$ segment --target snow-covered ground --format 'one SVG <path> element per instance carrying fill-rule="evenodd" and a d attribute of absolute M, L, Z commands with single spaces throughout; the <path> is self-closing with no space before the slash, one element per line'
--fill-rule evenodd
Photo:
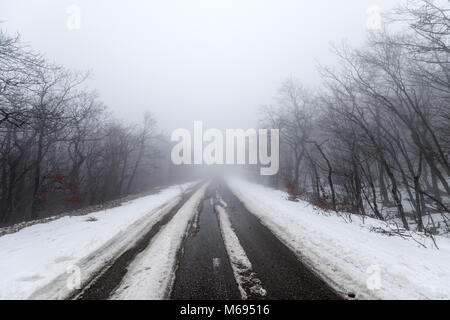
<path fill-rule="evenodd" d="M 110 299 L 133 299 L 137 300 L 150 299 L 163 299 L 167 297 L 175 277 L 177 257 L 183 241 L 191 225 L 195 220 L 198 208 L 205 195 L 208 184 L 205 184 L 194 193 L 191 197 L 180 209 L 175 215 L 152 239 L 148 247 L 139 254 L 128 267 L 127 273 Z"/>
<path fill-rule="evenodd" d="M 189 183 L 184 185 L 174 186 L 162 190 L 158 193 L 140 198 L 124 203 L 120 206 L 82 216 L 68 216 L 46 223 L 36 224 L 22 229 L 15 233 L 0 236 L 0 299 L 62 299 L 68 296 L 82 283 L 88 280 L 105 264 L 128 249 L 168 212 L 180 202 L 182 193 L 195 184 Z"/>
<path fill-rule="evenodd" d="M 312 207 L 309 203 L 303 201 L 295 202 L 289 201 L 285 192 L 233 178 L 227 181 L 233 192 L 245 205 L 247 209 L 251 212 L 305 263 L 338 291 L 345 295 L 352 293 L 359 299 L 450 299 L 450 239 L 436 236 L 438 250 L 431 239 L 427 239 L 418 234 L 410 234 L 414 237 L 389 236 L 373 230 L 390 230 L 391 226 L 381 221 L 369 218 L 362 220 L 359 216 L 344 217 Z"/>
<path fill-rule="evenodd" d="M 422 217 L 422 221 L 425 228 L 432 231 L 434 233 L 445 237 L 450 238 L 450 234 L 448 226 L 450 220 L 449 214 L 445 212 L 436 213 L 436 206 L 425 202 L 426 211 L 435 212 L 431 214 L 428 213 Z M 401 201 L 406 214 L 406 219 L 411 230 L 417 230 L 417 222 L 414 218 L 414 212 L 415 210 L 413 205 L 414 199 L 411 199 L 405 188 L 400 186 L 399 191 L 402 200 Z M 383 203 L 381 195 L 379 193 L 377 204 L 379 210 L 386 220 L 392 223 L 396 223 L 399 225 L 403 225 L 402 221 L 398 214 L 397 207 L 393 201 L 388 207 Z M 441 199 L 444 204 L 450 204 L 450 198 L 443 194 L 441 194 Z M 366 212 L 371 212 L 370 208 L 366 205 Z"/>

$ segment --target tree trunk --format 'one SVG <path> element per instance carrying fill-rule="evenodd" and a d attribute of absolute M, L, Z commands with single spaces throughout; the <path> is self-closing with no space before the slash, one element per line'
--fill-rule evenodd
<path fill-rule="evenodd" d="M 38 195 L 39 190 L 41 181 L 41 163 L 43 151 L 43 146 L 44 126 L 42 123 L 39 130 L 38 140 L 36 160 L 34 175 L 33 182 L 32 203 L 31 208 L 31 219 L 37 219 L 39 215 L 39 211 L 40 199 Z"/>

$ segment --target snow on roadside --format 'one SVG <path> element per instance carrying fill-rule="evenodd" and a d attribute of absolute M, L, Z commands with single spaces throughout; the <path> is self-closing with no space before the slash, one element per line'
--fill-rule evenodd
<path fill-rule="evenodd" d="M 262 287 L 261 282 L 256 276 L 256 275 L 252 270 L 252 265 L 240 243 L 238 238 L 233 229 L 225 208 L 227 206 L 224 200 L 216 194 L 219 203 L 214 206 L 217 213 L 222 236 L 225 246 L 232 268 L 242 299 L 246 300 L 250 293 L 250 297 L 257 296 L 262 297 L 266 295 L 266 290 Z M 249 294 L 247 292 L 248 289 Z"/>
<path fill-rule="evenodd" d="M 151 300 L 167 298 L 174 280 L 176 267 L 177 257 L 183 241 L 198 212 L 198 208 L 204 198 L 208 183 L 197 190 L 186 202 L 174 216 L 153 238 L 147 248 L 140 253 L 132 262 L 129 266 L 127 272 L 115 292 L 111 295 L 111 299 L 125 300 L 129 299 L 138 300 L 151 299 Z"/>
<path fill-rule="evenodd" d="M 0 299 L 63 299 L 70 295 L 79 284 L 89 280 L 92 275 L 99 271 L 102 266 L 129 248 L 180 201 L 182 193 L 188 188 L 192 187 L 195 183 L 190 183 L 166 188 L 157 193 L 127 202 L 118 207 L 92 213 L 82 216 L 66 216 L 50 222 L 37 224 L 24 228 L 14 233 L 4 235 L 0 237 Z"/>
<path fill-rule="evenodd" d="M 358 299 L 450 299 L 450 238 L 436 237 L 439 250 L 429 244 L 426 249 L 414 241 L 395 236 L 390 236 L 370 231 L 371 227 L 376 228 L 386 228 L 386 223 L 368 217 L 363 222 L 359 217 L 353 216 L 352 222 L 346 221 L 336 215 L 329 215 L 303 201 L 297 202 L 288 201 L 286 192 L 269 188 L 232 177 L 228 183 L 233 192 L 244 204 L 248 210 L 252 213 L 304 262 L 342 294 L 354 293 Z"/>

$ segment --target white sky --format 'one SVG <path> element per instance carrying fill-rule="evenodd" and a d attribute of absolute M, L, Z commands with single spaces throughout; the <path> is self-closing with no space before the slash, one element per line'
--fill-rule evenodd
<path fill-rule="evenodd" d="M 67 67 L 93 71 L 92 87 L 97 89 L 102 99 L 118 116 L 138 122 L 145 110 L 150 110 L 157 118 L 161 127 L 168 132 L 177 127 L 192 128 L 194 120 L 204 120 L 204 127 L 233 128 L 248 128 L 256 125 L 258 107 L 270 102 L 281 82 L 291 75 L 310 87 L 319 83 L 315 60 L 328 64 L 334 62 L 328 48 L 331 43 L 346 39 L 351 43 L 362 43 L 366 35 L 367 7 L 375 5 L 384 11 L 398 4 L 401 0 L 311 0 L 141 0 L 71 0 L 0 0 L 0 27 L 11 33 L 19 32 L 24 40 L 52 60 Z M 68 16 L 67 9 L 71 5 L 78 5 L 81 10 L 81 29 L 69 30 L 66 25 Z"/>

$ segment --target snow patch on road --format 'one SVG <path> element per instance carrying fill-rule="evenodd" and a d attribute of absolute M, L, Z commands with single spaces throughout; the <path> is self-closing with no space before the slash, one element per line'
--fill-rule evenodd
<path fill-rule="evenodd" d="M 83 216 L 66 216 L 50 222 L 37 224 L 24 228 L 14 233 L 4 235 L 0 237 L 0 299 L 64 299 L 71 295 L 79 284 L 84 284 L 106 264 L 127 250 L 180 201 L 182 193 L 188 188 L 192 187 L 195 183 L 189 183 L 179 186 L 173 186 L 160 191 L 159 193 L 132 200 L 117 207 L 96 212 Z"/>
<path fill-rule="evenodd" d="M 218 215 L 219 222 L 222 236 L 230 261 L 232 268 L 242 299 L 246 299 L 253 296 L 258 296 L 262 297 L 266 295 L 266 290 L 262 287 L 261 282 L 256 276 L 256 275 L 252 270 L 252 265 L 240 243 L 238 238 L 233 229 L 226 210 L 223 206 L 227 206 L 224 200 L 216 193 L 218 204 L 215 205 L 215 209 Z"/>
<path fill-rule="evenodd" d="M 345 296 L 354 293 L 358 299 L 450 299 L 450 239 L 437 236 L 436 240 L 439 250 L 435 248 L 430 239 L 426 248 L 411 238 L 404 238 L 372 232 L 378 228 L 389 228 L 384 222 L 366 217 L 363 221 L 359 216 L 353 215 L 347 221 L 332 212 L 328 213 L 316 208 L 304 201 L 295 202 L 287 200 L 288 196 L 285 192 L 269 188 L 239 179 L 229 179 L 228 183 L 232 191 L 244 204 L 248 210 L 252 213 L 304 262 L 331 285 Z"/>
<path fill-rule="evenodd" d="M 153 238 L 148 247 L 137 256 L 129 266 L 127 273 L 122 280 L 116 291 L 112 294 L 111 299 L 128 300 L 126 299 L 141 300 L 152 300 L 168 298 L 172 284 L 175 278 L 176 265 L 179 252 L 183 241 L 198 213 L 198 208 L 205 195 L 208 184 L 205 184 L 198 190 L 191 197 L 180 209 L 174 216 Z"/>
<path fill-rule="evenodd" d="M 216 190 L 216 196 L 215 201 L 218 202 L 218 203 L 221 207 L 226 208 L 228 207 L 228 205 L 223 199 L 220 195 L 218 190 Z"/>
<path fill-rule="evenodd" d="M 212 259 L 213 269 L 215 272 L 219 271 L 220 266 L 221 262 L 220 258 L 214 258 Z"/>

